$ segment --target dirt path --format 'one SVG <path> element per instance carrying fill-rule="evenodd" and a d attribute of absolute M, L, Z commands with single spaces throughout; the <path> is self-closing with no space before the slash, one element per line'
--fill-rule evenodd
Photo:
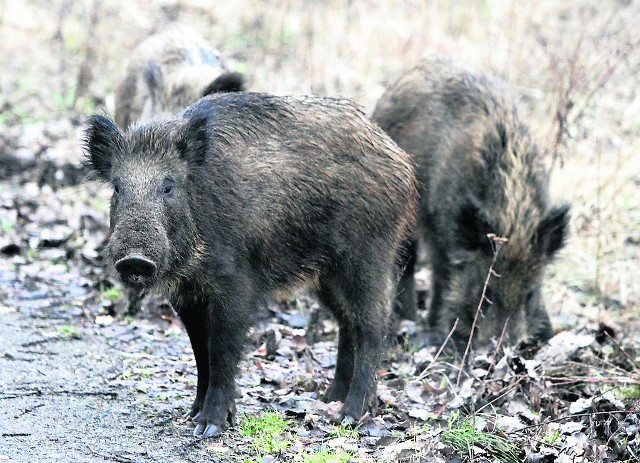
<path fill-rule="evenodd" d="M 183 382 L 169 382 L 151 366 L 161 361 L 165 370 L 182 371 L 193 364 L 189 344 L 183 336 L 166 337 L 158 323 L 139 321 L 124 325 L 100 326 L 88 323 L 78 299 L 64 293 L 61 298 L 23 300 L 19 310 L 7 305 L 0 306 L 2 322 L 0 326 L 0 428 L 2 435 L 0 442 L 0 461 L 22 462 L 181 461 L 205 461 L 207 453 L 190 435 L 190 424 L 177 424 L 176 419 L 188 404 L 193 387 Z M 3 283 L 11 285 L 17 282 L 7 281 L 6 275 L 11 273 L 3 269 Z M 129 380 L 124 378 L 129 371 Z"/>

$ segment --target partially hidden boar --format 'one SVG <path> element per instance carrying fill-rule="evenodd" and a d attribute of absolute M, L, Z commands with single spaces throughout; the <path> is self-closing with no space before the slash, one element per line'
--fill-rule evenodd
<path fill-rule="evenodd" d="M 414 172 L 408 156 L 353 103 L 339 99 L 308 97 L 280 97 L 249 93 L 227 93 L 208 96 L 185 110 L 180 117 L 137 125 L 124 132 L 105 116 L 92 116 L 84 137 L 89 165 L 99 178 L 113 186 L 110 214 L 111 235 L 105 253 L 106 261 L 114 266 L 125 286 L 132 288 L 161 287 L 168 295 L 190 338 L 198 367 L 197 396 L 187 416 L 197 423 L 195 435 L 216 436 L 234 417 L 235 377 L 250 326 L 259 305 L 271 296 L 286 294 L 304 285 L 311 287 L 321 303 L 335 315 L 340 329 L 335 377 L 324 399 L 344 402 L 338 419 L 356 420 L 376 406 L 376 372 L 386 331 L 385 325 L 395 292 L 397 269 L 395 257 L 412 224 L 417 197 Z"/>
<path fill-rule="evenodd" d="M 373 118 L 413 159 L 419 184 L 418 224 L 399 286 L 396 310 L 403 318 L 416 318 L 416 307 L 413 277 L 418 241 L 425 243 L 432 270 L 432 299 L 428 322 L 444 336 L 458 322 L 453 337 L 459 347 L 467 341 L 496 250 L 495 243 L 487 235 L 492 234 L 509 239 L 498 252 L 483 302 L 474 339 L 479 343 L 499 337 L 504 327 L 509 339 L 544 342 L 554 334 L 542 299 L 541 288 L 545 267 L 564 244 L 569 228 L 569 209 L 568 205 L 550 206 L 547 175 L 541 155 L 516 111 L 512 95 L 504 82 L 490 75 L 470 73 L 443 58 L 422 62 L 389 87 L 375 108 Z"/>
<path fill-rule="evenodd" d="M 123 129 L 138 120 L 148 120 L 154 117 L 175 115 L 204 96 L 213 93 L 245 90 L 244 78 L 241 74 L 230 72 L 221 54 L 196 33 L 184 28 L 175 28 L 146 37 L 132 52 L 128 60 L 124 76 L 117 86 L 115 97 L 115 121 Z"/>

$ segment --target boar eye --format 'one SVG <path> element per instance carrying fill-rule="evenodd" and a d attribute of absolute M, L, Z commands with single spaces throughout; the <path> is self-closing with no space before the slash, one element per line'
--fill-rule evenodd
<path fill-rule="evenodd" d="M 171 179 L 167 178 L 163 180 L 162 189 L 162 194 L 167 195 L 171 193 L 173 189 L 174 183 L 175 182 Z"/>

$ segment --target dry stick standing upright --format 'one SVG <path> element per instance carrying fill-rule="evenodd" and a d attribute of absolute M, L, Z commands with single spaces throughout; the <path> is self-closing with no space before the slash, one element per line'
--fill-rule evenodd
<path fill-rule="evenodd" d="M 491 233 L 486 235 L 494 246 L 494 257 L 488 270 L 486 278 L 483 287 L 481 296 L 477 306 L 469 336 L 461 362 L 461 366 L 459 370 L 456 382 L 456 385 L 459 386 L 462 372 L 464 368 L 467 356 L 471 347 L 476 326 L 483 304 L 486 299 L 486 292 L 491 276 L 500 276 L 496 275 L 493 268 L 499 252 L 502 247 L 508 240 L 502 237 L 498 237 L 494 234 Z M 508 326 L 508 317 L 503 327 L 502 338 Z"/>
<path fill-rule="evenodd" d="M 396 258 L 400 244 L 406 239 L 414 219 L 417 197 L 416 182 L 410 158 L 356 106 L 348 100 L 312 97 L 280 97 L 248 93 L 226 93 L 203 98 L 176 118 L 136 125 L 123 133 L 112 120 L 102 116 L 91 117 L 85 136 L 89 165 L 100 179 L 113 185 L 110 220 L 111 233 L 104 257 L 128 287 L 164 289 L 184 324 L 192 345 L 198 371 L 196 399 L 187 415 L 196 422 L 195 435 L 212 436 L 219 434 L 235 416 L 235 379 L 253 315 L 269 296 L 289 293 L 304 285 L 310 286 L 321 302 L 336 317 L 339 326 L 338 353 L 334 379 L 324 399 L 344 402 L 338 419 L 356 420 L 376 407 L 376 373 L 382 350 L 388 312 L 393 300 L 397 271 Z"/>

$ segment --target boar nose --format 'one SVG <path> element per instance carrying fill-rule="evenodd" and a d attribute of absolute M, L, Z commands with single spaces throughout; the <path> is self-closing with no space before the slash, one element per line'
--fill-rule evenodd
<path fill-rule="evenodd" d="M 123 276 L 137 276 L 152 277 L 155 273 L 157 269 L 157 265 L 152 260 L 140 255 L 129 255 L 117 261 L 115 265 L 116 270 Z"/>

